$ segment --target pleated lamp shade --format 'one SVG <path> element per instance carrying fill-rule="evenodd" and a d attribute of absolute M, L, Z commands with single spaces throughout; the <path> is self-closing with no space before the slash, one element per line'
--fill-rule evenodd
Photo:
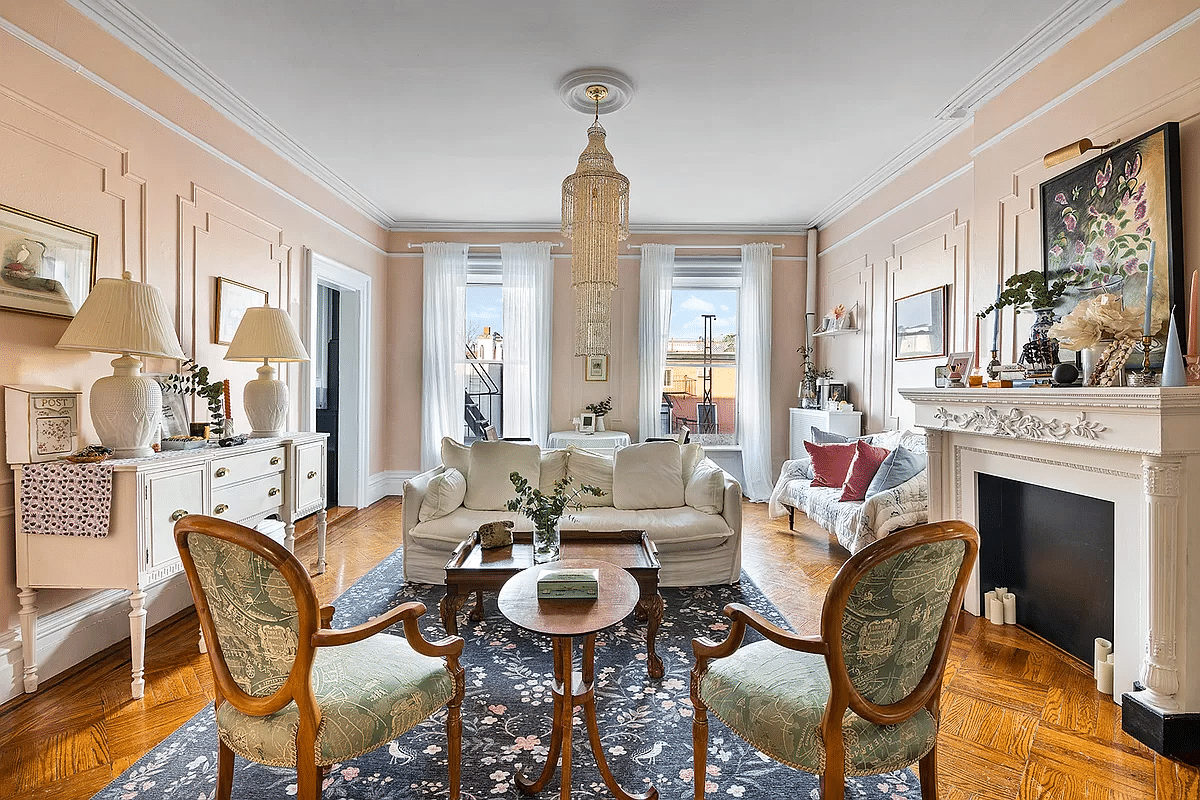
<path fill-rule="evenodd" d="M 57 344 L 57 348 L 98 352 L 152 356 L 175 359 L 185 359 L 167 307 L 158 289 L 148 284 L 131 280 L 127 271 L 122 278 L 99 278 Z"/>
<path fill-rule="evenodd" d="M 279 361 L 307 361 L 309 357 L 289 316 L 284 309 L 265 306 L 247 308 L 224 358 L 233 361 L 257 361 L 268 359 Z"/>
<path fill-rule="evenodd" d="M 101 278 L 96 283 L 57 344 L 57 348 L 119 354 L 112 362 L 113 374 L 99 379 L 93 384 L 89 397 L 91 417 L 102 444 L 111 448 L 117 457 L 144 457 L 152 454 L 151 442 L 156 438 L 161 418 L 162 398 L 159 385 L 152 379 L 142 376 L 140 356 L 152 356 L 181 360 L 185 358 L 164 300 L 156 287 L 132 280 L 126 271 L 121 279 Z"/>

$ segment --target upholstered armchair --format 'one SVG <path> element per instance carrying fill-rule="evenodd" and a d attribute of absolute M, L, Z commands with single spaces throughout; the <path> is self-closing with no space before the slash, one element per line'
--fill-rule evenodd
<path fill-rule="evenodd" d="M 783 763 L 820 776 L 821 795 L 828 800 L 844 799 L 846 776 L 874 775 L 900 769 L 917 762 L 923 799 L 936 799 L 936 746 L 942 678 L 951 638 L 978 549 L 978 533 L 963 521 L 928 524 L 900 532 L 872 544 L 851 557 L 834 578 L 823 605 L 820 636 L 799 636 L 779 628 L 743 604 L 729 604 L 723 611 L 733 621 L 727 639 L 719 644 L 703 637 L 692 640 L 696 661 L 691 680 L 695 789 L 695 800 L 704 800 L 709 711 L 758 750 Z M 741 646 L 747 626 L 763 634 L 764 640 Z"/>
<path fill-rule="evenodd" d="M 421 603 L 406 603 L 364 624 L 345 629 L 330 629 L 333 606 L 320 607 L 314 587 L 302 564 L 282 546 L 258 532 L 229 522 L 192 514 L 177 521 L 175 536 L 207 645 L 216 687 L 215 711 L 218 733 L 217 800 L 229 800 L 232 788 L 234 753 L 257 763 L 298 769 L 298 798 L 316 800 L 321 794 L 323 768 L 375 749 L 411 729 L 444 705 L 448 706 L 447 725 L 450 799 L 459 797 L 461 746 L 460 706 L 464 695 L 464 673 L 458 662 L 464 643 L 458 636 L 430 642 L 420 634 L 419 619 L 426 609 Z M 374 635 L 403 622 L 404 636 Z"/>

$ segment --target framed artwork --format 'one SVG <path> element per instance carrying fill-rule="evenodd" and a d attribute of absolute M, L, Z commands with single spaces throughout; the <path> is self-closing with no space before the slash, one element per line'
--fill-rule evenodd
<path fill-rule="evenodd" d="M 946 285 L 897 299 L 894 303 L 894 359 L 901 360 L 946 356 L 947 351 L 945 319 L 947 290 Z"/>
<path fill-rule="evenodd" d="M 161 395 L 163 399 L 162 408 L 162 421 L 161 426 L 164 438 L 174 436 L 187 436 L 191 435 L 184 395 L 173 392 L 165 392 Z"/>
<path fill-rule="evenodd" d="M 1179 123 L 1169 122 L 1132 140 L 1112 147 L 1085 163 L 1040 184 L 1043 243 L 1043 269 L 1048 281 L 1064 277 L 1071 284 L 1056 306 L 1059 314 L 1067 314 L 1080 300 L 1103 293 L 1119 296 L 1127 309 L 1145 309 L 1147 286 L 1153 269 L 1152 325 L 1159 335 L 1165 335 L 1171 307 L 1176 306 L 1176 325 L 1185 331 L 1185 312 Z"/>
<path fill-rule="evenodd" d="M 961 353 L 953 353 L 949 356 L 947 366 L 950 374 L 958 374 L 960 378 L 965 379 L 970 371 L 970 366 L 974 356 L 973 352 L 965 352 Z"/>
<path fill-rule="evenodd" d="M 73 318 L 87 296 L 95 280 L 97 235 L 81 229 L 0 204 L 0 309 L 63 318 Z"/>
<path fill-rule="evenodd" d="M 267 305 L 269 299 L 269 292 L 218 276 L 215 312 L 215 343 L 229 345 L 248 307 Z"/>
<path fill-rule="evenodd" d="M 595 423 L 596 417 L 594 413 L 588 412 L 583 412 L 580 416 L 579 432 L 587 434 L 594 433 L 595 431 Z"/>
<path fill-rule="evenodd" d="M 842 402 L 849 402 L 848 388 L 846 384 L 842 383 L 832 383 L 827 384 L 827 403 L 838 404 Z"/>
<path fill-rule="evenodd" d="M 585 381 L 608 381 L 608 355 L 592 355 L 585 357 Z"/>

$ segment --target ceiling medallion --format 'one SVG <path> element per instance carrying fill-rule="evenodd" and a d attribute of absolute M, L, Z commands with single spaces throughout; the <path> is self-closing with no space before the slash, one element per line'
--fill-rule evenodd
<path fill-rule="evenodd" d="M 596 111 L 594 100 L 587 93 L 588 87 L 595 85 L 603 86 L 608 92 L 599 105 L 599 114 L 603 115 L 621 110 L 631 102 L 634 89 L 632 81 L 622 73 L 615 70 L 604 68 L 585 68 L 567 74 L 559 83 L 558 94 L 563 103 L 569 108 L 581 113 L 592 114 Z"/>

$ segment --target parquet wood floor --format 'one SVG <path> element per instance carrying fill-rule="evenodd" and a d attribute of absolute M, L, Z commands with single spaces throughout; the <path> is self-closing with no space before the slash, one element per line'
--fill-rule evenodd
<path fill-rule="evenodd" d="M 953 643 L 943 697 L 943 723 L 939 744 L 940 796 L 948 800 L 1039 799 L 1138 800 L 1155 797 L 1156 782 L 1162 800 L 1197 800 L 1200 795 L 1196 771 L 1161 759 L 1157 771 L 1153 754 L 1120 730 L 1120 707 L 1097 692 L 1085 667 L 1019 629 L 993 626 L 970 616 Z M 207 658 L 196 649 L 197 621 L 189 610 L 152 628 L 147 641 L 146 697 L 130 700 L 128 643 L 116 645 L 42 688 L 37 694 L 20 697 L 0 708 L 0 798 L 89 798 L 208 703 L 213 689 Z M 797 514 L 796 532 L 788 531 L 786 521 L 768 520 L 763 505 L 744 503 L 744 568 L 800 632 L 816 632 L 824 591 L 847 555 L 826 533 Z M 328 533 L 328 572 L 313 579 L 323 602 L 330 601 L 399 545 L 401 500 L 387 498 L 362 511 L 339 509 Z M 311 568 L 316 559 L 311 520 L 298 537 L 297 554 Z"/>

